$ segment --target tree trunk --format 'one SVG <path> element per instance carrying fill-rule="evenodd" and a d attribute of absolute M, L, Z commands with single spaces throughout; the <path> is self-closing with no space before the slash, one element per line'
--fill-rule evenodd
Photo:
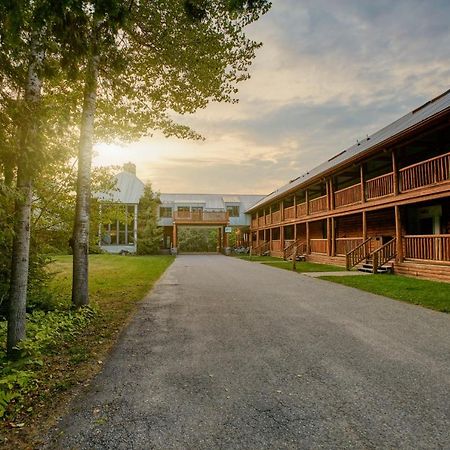
<path fill-rule="evenodd" d="M 89 304 L 88 283 L 88 261 L 89 239 L 90 197 L 92 151 L 94 135 L 94 123 L 96 108 L 96 102 L 98 71 L 98 56 L 94 55 L 90 57 L 87 69 L 84 92 L 84 99 L 80 135 L 78 159 L 77 195 L 74 226 L 72 243 L 73 245 L 73 268 L 72 301 L 73 306 L 78 307 Z"/>
<path fill-rule="evenodd" d="M 11 273 L 7 341 L 7 351 L 9 356 L 15 356 L 17 345 L 26 337 L 26 307 L 28 280 L 30 237 L 31 204 L 32 196 L 32 164 L 30 152 L 39 140 L 39 123 L 37 111 L 41 96 L 42 81 L 37 73 L 43 61 L 44 53 L 39 48 L 40 44 L 38 38 L 34 37 L 31 44 L 31 61 L 28 72 L 25 94 L 26 120 L 24 116 L 19 132 L 20 136 L 20 152 L 17 167 L 17 184 L 18 198 L 16 202 L 16 206 Z"/>

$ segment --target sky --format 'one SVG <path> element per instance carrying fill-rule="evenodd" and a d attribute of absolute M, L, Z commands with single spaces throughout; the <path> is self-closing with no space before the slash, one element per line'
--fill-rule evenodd
<path fill-rule="evenodd" d="M 247 36 L 263 43 L 251 68 L 251 79 L 240 84 L 239 104 L 212 104 L 192 115 L 183 117 L 182 121 L 203 135 L 205 141 L 191 141 L 165 138 L 157 134 L 127 145 L 97 144 L 94 165 L 122 164 L 129 161 L 136 164 L 138 177 L 145 182 L 150 181 L 155 189 L 163 193 L 212 193 L 267 194 L 369 135 L 450 88 L 450 0 L 273 0 L 270 12 L 248 28 Z"/>

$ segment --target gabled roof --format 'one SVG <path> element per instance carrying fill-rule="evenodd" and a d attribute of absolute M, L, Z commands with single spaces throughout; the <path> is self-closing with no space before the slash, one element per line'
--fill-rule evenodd
<path fill-rule="evenodd" d="M 265 197 L 246 211 L 251 212 L 258 208 L 271 202 L 283 196 L 285 193 L 293 191 L 307 184 L 312 180 L 326 174 L 336 167 L 342 165 L 358 156 L 365 154 L 377 147 L 397 136 L 438 115 L 450 109 L 450 89 L 437 97 L 429 101 L 387 126 L 376 132 L 364 140 L 342 151 L 325 162 L 302 175 L 292 180 L 288 183 Z"/>
<path fill-rule="evenodd" d="M 242 212 L 246 210 L 264 197 L 261 195 L 250 195 L 216 194 L 182 194 L 176 193 L 172 194 L 168 193 L 161 193 L 160 198 L 161 204 L 169 206 L 175 205 L 186 206 L 192 204 L 202 204 L 206 210 L 225 210 L 226 205 L 227 203 L 240 204 Z"/>
<path fill-rule="evenodd" d="M 100 200 L 116 203 L 131 204 L 138 204 L 141 197 L 142 197 L 144 190 L 144 183 L 133 174 L 125 171 L 115 175 L 116 183 L 115 190 L 108 192 L 96 194 Z"/>

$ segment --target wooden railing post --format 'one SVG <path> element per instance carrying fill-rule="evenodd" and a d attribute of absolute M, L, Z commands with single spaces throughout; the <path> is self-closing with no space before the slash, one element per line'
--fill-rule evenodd
<path fill-rule="evenodd" d="M 392 160 L 393 183 L 394 191 L 394 195 L 398 195 L 400 190 L 399 185 L 399 172 L 398 167 L 397 154 L 395 149 L 393 149 L 391 154 Z"/>
<path fill-rule="evenodd" d="M 373 255 L 372 263 L 373 261 L 372 271 L 375 275 L 376 274 L 378 269 L 378 252 L 375 252 Z"/>

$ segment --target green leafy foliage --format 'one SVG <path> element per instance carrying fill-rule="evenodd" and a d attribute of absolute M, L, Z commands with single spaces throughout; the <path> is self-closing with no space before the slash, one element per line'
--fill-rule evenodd
<path fill-rule="evenodd" d="M 98 314 L 95 309 L 88 307 L 75 311 L 56 311 L 46 312 L 37 310 L 28 315 L 28 337 L 20 343 L 19 349 L 20 351 L 18 359 L 8 361 L 5 348 L 6 334 L 6 322 L 0 322 L 0 341 L 3 345 L 0 351 L 0 417 L 7 417 L 12 420 L 17 413 L 22 409 L 24 396 L 39 388 L 39 371 L 45 366 L 45 356 L 56 352 L 64 343 L 73 341 L 92 321 Z"/>
<path fill-rule="evenodd" d="M 191 252 L 216 252 L 218 243 L 218 229 L 186 228 L 180 228 L 178 234 L 178 245 L 180 251 Z"/>

